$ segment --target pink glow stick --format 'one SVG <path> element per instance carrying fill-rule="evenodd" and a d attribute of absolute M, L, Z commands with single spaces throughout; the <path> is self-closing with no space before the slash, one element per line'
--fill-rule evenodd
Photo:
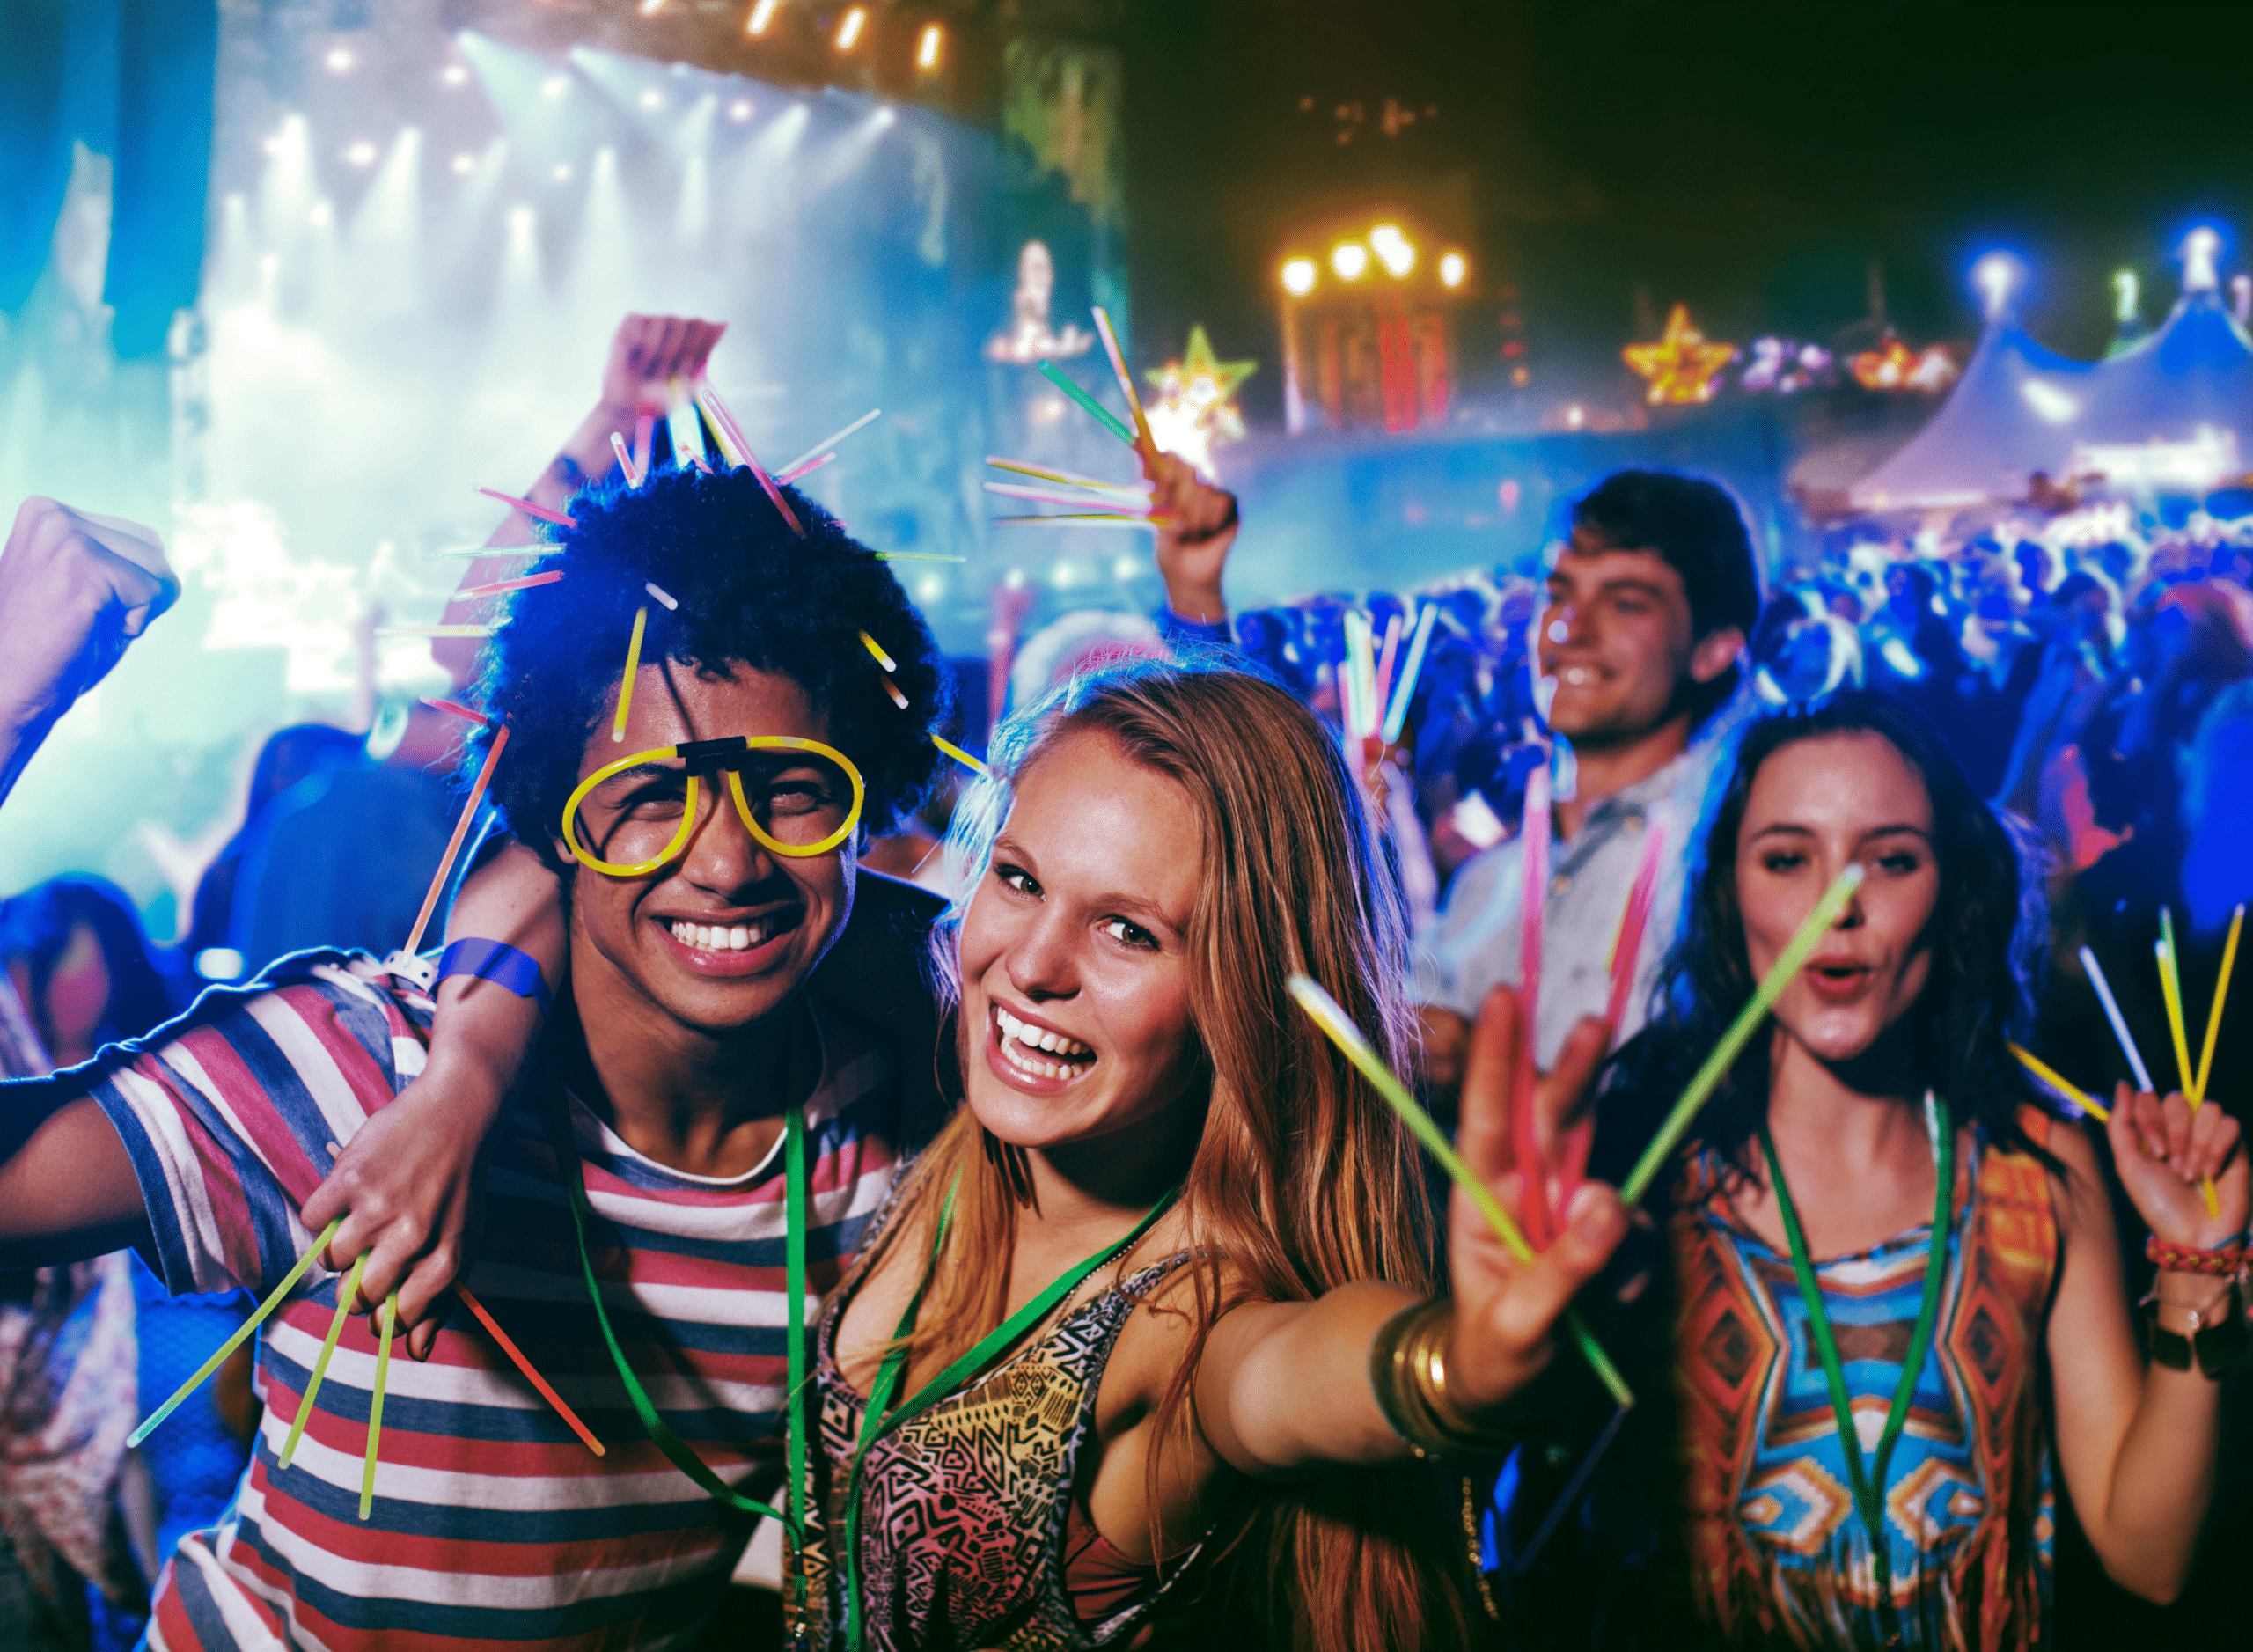
<path fill-rule="evenodd" d="M 753 474 L 772 503 L 799 539 L 806 538 L 806 531 L 781 494 L 774 480 L 758 461 L 754 452 L 718 394 L 708 380 L 700 382 L 696 393 L 697 405 L 711 416 L 716 429 L 723 431 Z"/>
<path fill-rule="evenodd" d="M 461 588 L 453 594 L 456 600 L 491 596 L 559 582 L 564 577 L 563 570 L 549 570 L 542 573 L 471 587 Z"/>
<path fill-rule="evenodd" d="M 492 775 L 500 755 L 507 745 L 510 731 L 504 723 L 496 731 L 487 756 L 457 823 L 404 949 L 410 956 L 415 952 Z"/>
<path fill-rule="evenodd" d="M 610 434 L 610 441 L 618 464 L 630 488 L 639 488 L 642 473 L 636 465 L 621 433 L 614 431 Z"/>
<path fill-rule="evenodd" d="M 525 499 L 488 488 L 479 487 L 476 491 L 505 503 L 528 516 L 568 528 L 575 528 L 577 525 L 575 519 L 567 514 L 549 509 Z"/>
<path fill-rule="evenodd" d="M 1617 1034 L 1630 1001 L 1649 916 L 1654 905 L 1665 837 L 1665 817 L 1655 812 L 1648 818 L 1646 847 L 1615 937 L 1609 964 L 1611 978 L 1605 1022 L 1608 1039 Z M 1561 1211 L 1582 1181 L 1592 1142 L 1595 1120 L 1591 1114 L 1567 1128 L 1560 1137 L 1558 1167 Z"/>
<path fill-rule="evenodd" d="M 635 472 L 644 478 L 651 472 L 653 459 L 653 440 L 656 413 L 645 408 L 638 415 L 634 446 Z"/>
<path fill-rule="evenodd" d="M 488 725 L 490 720 L 482 714 L 459 701 L 444 697 L 426 696 L 422 700 L 423 703 L 435 709 L 471 721 L 481 726 Z"/>
<path fill-rule="evenodd" d="M 1523 1019 L 1516 1070 L 1513 1076 L 1511 1114 L 1515 1152 L 1524 1183 L 1524 1227 L 1536 1249 L 1545 1248 L 1555 1237 L 1546 1191 L 1547 1156 L 1541 1150 L 1534 1112 L 1534 1093 L 1537 1068 L 1535 1047 L 1541 968 L 1544 909 L 1547 888 L 1551 823 L 1551 784 L 1545 762 L 1529 775 L 1521 832 L 1521 952 L 1518 995 Z"/>
<path fill-rule="evenodd" d="M 780 485 L 792 483 L 833 462 L 837 457 L 836 452 L 833 450 L 795 465 L 779 474 L 775 479 Z"/>
<path fill-rule="evenodd" d="M 985 490 L 996 495 L 1012 498 L 1071 507 L 1082 507 L 1097 504 L 1108 505 L 1111 514 L 1149 514 L 1150 508 L 1147 502 L 1130 502 L 1122 498 L 1114 504 L 1106 500 L 1092 499 L 1083 494 L 1073 494 L 1009 483 L 988 481 L 982 484 Z"/>

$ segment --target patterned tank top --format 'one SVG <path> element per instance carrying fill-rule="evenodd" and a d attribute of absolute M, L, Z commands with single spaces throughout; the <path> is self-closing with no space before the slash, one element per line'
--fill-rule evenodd
<path fill-rule="evenodd" d="M 1835 1415 L 1791 1260 L 1737 1225 L 1711 1154 L 1692 1159 L 1670 1229 L 1679 1289 L 1678 1347 L 1693 1585 L 1706 1619 L 1730 1640 L 1814 1647 L 1877 1643 L 1881 1632 L 1870 1543 L 1854 1506 Z M 2054 1503 L 2037 1391 L 2044 1328 L 2059 1248 L 2047 1171 L 2037 1159 L 1976 1145 L 1957 1175 L 1957 1208 L 1940 1317 L 1882 1493 L 1895 1603 L 1907 1644 L 1959 1652 L 2005 1652 L 2044 1639 L 2050 1597 Z M 1874 1450 L 1910 1348 L 1933 1235 L 1927 1224 L 1861 1253 L 1821 1262 L 1816 1269 L 1843 1364 L 1865 1463 Z M 2046 1142 L 2048 1120 L 2029 1109 L 2021 1124 L 2036 1143 Z"/>
<path fill-rule="evenodd" d="M 1003 1652 L 1060 1652 L 1123 1643 L 1198 1551 L 1171 1556 L 1141 1589 L 1119 1587 L 1120 1566 L 1087 1566 L 1089 1548 L 1101 1540 L 1075 1509 L 1082 1450 L 1091 1436 L 1101 1379 L 1118 1337 L 1135 1307 L 1192 1255 L 1183 1251 L 1104 1288 L 1116 1268 L 1100 1269 L 1021 1344 L 981 1377 L 879 1439 L 868 1456 L 861 1481 L 860 1566 L 864 1643 L 869 1652 L 959 1647 Z M 837 1329 L 859 1283 L 854 1279 L 833 1297 L 818 1329 L 815 1378 L 819 1419 L 804 1564 L 811 1607 L 791 1645 L 815 1648 L 843 1642 L 843 1572 L 830 1550 L 846 1531 L 844 1492 L 867 1401 L 843 1377 L 834 1360 Z"/>

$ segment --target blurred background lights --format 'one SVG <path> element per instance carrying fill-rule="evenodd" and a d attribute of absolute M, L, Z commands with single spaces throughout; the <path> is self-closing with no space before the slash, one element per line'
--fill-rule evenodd
<path fill-rule="evenodd" d="M 1416 250 L 1397 224 L 1383 224 L 1376 226 L 1369 232 L 1369 244 L 1387 272 L 1396 279 L 1405 278 L 1413 269 L 1416 260 Z"/>
<path fill-rule="evenodd" d="M 549 77 L 542 82 L 540 88 L 542 95 L 551 100 L 561 99 L 570 90 L 570 78 L 565 75 L 558 74 Z"/>
<path fill-rule="evenodd" d="M 1331 256 L 1332 268 L 1340 278 L 1350 282 L 1360 279 L 1366 272 L 1369 262 L 1369 248 L 1359 241 L 1342 241 L 1333 247 Z"/>
<path fill-rule="evenodd" d="M 654 88 L 649 88 L 642 92 L 638 100 L 641 107 L 645 110 L 657 111 L 664 108 L 665 100 L 663 94 Z"/>
<path fill-rule="evenodd" d="M 1286 290 L 1295 296 L 1303 297 L 1313 290 L 1317 277 L 1317 266 L 1311 257 L 1297 256 L 1286 261 L 1281 269 L 1281 280 Z"/>
<path fill-rule="evenodd" d="M 746 21 L 746 35 L 756 38 L 766 34 L 778 9 L 779 0 L 756 0 L 748 15 Z"/>
<path fill-rule="evenodd" d="M 1442 286 L 1451 290 L 1461 287 L 1466 276 L 1468 268 L 1466 257 L 1458 251 L 1449 251 L 1442 255 L 1438 263 L 1438 274 Z"/>
<path fill-rule="evenodd" d="M 752 101 L 746 98 L 737 98 L 729 104 L 727 112 L 730 121 L 738 123 L 748 121 L 752 117 L 754 107 Z"/>
<path fill-rule="evenodd" d="M 344 158 L 352 166 L 363 168 L 373 165 L 379 152 L 376 144 L 370 140 L 361 139 L 354 142 L 344 151 Z"/>
<path fill-rule="evenodd" d="M 551 176 L 558 184 L 569 182 L 573 175 L 572 170 L 569 164 L 558 162 L 552 169 Z"/>
<path fill-rule="evenodd" d="M 471 152 L 464 151 L 456 154 L 452 159 L 451 169 L 457 176 L 468 176 L 474 169 L 477 158 Z"/>
<path fill-rule="evenodd" d="M 341 75 L 349 73 L 355 67 L 356 60 L 354 54 L 346 47 L 339 46 L 330 49 L 326 55 L 324 60 L 325 65 L 331 74 Z"/>
<path fill-rule="evenodd" d="M 467 84 L 471 77 L 469 70 L 465 64 L 458 63 L 449 63 L 441 72 L 442 83 L 450 87 L 459 88 Z"/>
<path fill-rule="evenodd" d="M 848 53 L 854 50 L 862 37 L 868 20 L 868 11 L 864 5 L 853 5 L 847 10 L 840 19 L 834 39 L 835 49 L 840 53 Z"/>
<path fill-rule="evenodd" d="M 916 60 L 918 69 L 926 71 L 935 70 L 940 64 L 943 45 L 943 28 L 935 22 L 924 25 L 919 36 Z"/>

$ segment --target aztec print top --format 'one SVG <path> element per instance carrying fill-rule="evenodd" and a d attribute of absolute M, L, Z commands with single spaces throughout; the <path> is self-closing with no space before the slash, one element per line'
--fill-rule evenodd
<path fill-rule="evenodd" d="M 1876 1643 L 1880 1632 L 1869 1543 L 1854 1507 L 1833 1409 L 1791 1261 L 1736 1224 L 1711 1154 L 1692 1159 L 1670 1229 L 1679 1293 L 1678 1342 L 1693 1587 L 1706 1621 L 1731 1640 L 1816 1647 Z M 2059 1261 L 2059 1235 L 2046 1169 L 2030 1156 L 1991 1151 L 1978 1141 L 1957 1176 L 1957 1210 L 1939 1321 L 1882 1492 L 1895 1601 L 1908 1644 L 1956 1652 L 2003 1652 L 2045 1639 L 2051 1587 L 2054 1501 L 2041 1428 L 2037 1382 L 2047 1306 Z M 1918 1316 L 1932 1233 L 1928 1223 L 1862 1253 L 1821 1262 L 1816 1270 L 1838 1342 L 1866 1463 L 1884 1424 Z M 2021 1123 L 2036 1143 L 2047 1142 L 2047 1119 L 2028 1109 Z"/>
<path fill-rule="evenodd" d="M 290 1470 L 276 1462 L 334 1305 L 339 1279 L 317 1265 L 261 1332 L 256 1380 L 266 1410 L 253 1463 L 217 1527 L 186 1537 L 159 1581 L 149 1644 L 157 1648 L 461 1649 L 529 1643 L 556 1649 L 689 1647 L 720 1595 L 749 1529 L 674 1468 L 642 1431 L 595 1325 L 546 1121 L 535 1105 L 509 1110 L 487 1143 L 485 1238 L 469 1283 L 496 1319 L 608 1448 L 593 1457 L 465 1311 L 452 1314 L 428 1364 L 395 1356 L 390 1369 L 371 1519 L 356 1517 L 377 1347 L 365 1318 L 349 1321 Z M 172 1291 L 269 1290 L 312 1241 L 297 1215 L 341 1142 L 422 1069 L 432 1005 L 425 994 L 361 955 L 327 951 L 286 958 L 251 988 L 208 991 L 187 1016 L 55 1081 L 97 1099 L 128 1145 L 149 1211 L 158 1271 Z M 786 1374 L 784 1195 L 781 1146 L 754 1171 L 726 1181 L 682 1174 L 642 1157 L 576 1101 L 571 1114 L 591 1208 L 591 1251 L 627 1355 L 667 1421 L 726 1480 L 761 1487 L 780 1479 L 778 1414 Z M 892 1178 L 898 1118 L 892 1063 L 856 1023 L 818 1004 L 823 1073 L 807 1105 L 811 1172 L 810 1296 L 833 1287 Z"/>
<path fill-rule="evenodd" d="M 1076 1508 L 1082 1452 L 1091 1435 L 1102 1377 L 1116 1340 L 1136 1305 L 1193 1254 L 1182 1251 L 1089 1296 L 1110 1266 L 1088 1280 L 1013 1352 L 979 1378 L 879 1439 L 868 1456 L 862 1479 L 861 1567 L 864 1642 L 869 1652 L 977 1648 L 991 1652 L 1060 1652 L 1125 1643 L 1141 1625 L 1169 1580 L 1180 1575 L 1198 1551 L 1186 1551 L 1132 1587 L 1133 1567 L 1106 1544 Z M 848 1281 L 826 1309 L 818 1338 L 818 1449 L 810 1454 L 809 1535 L 803 1562 L 811 1598 L 826 1604 L 826 1622 L 799 1625 L 794 1648 L 842 1644 L 844 1580 L 829 1543 L 845 1530 L 845 1486 L 867 1403 L 838 1370 L 833 1342 L 855 1281 Z"/>

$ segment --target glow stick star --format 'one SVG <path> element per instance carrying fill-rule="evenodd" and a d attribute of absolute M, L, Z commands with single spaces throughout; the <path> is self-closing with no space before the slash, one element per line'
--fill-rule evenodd
<path fill-rule="evenodd" d="M 1158 449 L 1138 393 L 1105 310 L 1099 305 L 1093 307 L 1093 315 L 1099 335 L 1130 412 L 1136 438 L 1135 446 L 1148 458 L 1155 458 Z"/>
<path fill-rule="evenodd" d="M 896 672 L 897 668 L 896 663 L 873 637 L 864 629 L 858 634 L 868 651 L 884 671 L 889 673 Z"/>
<path fill-rule="evenodd" d="M 354 1262 L 339 1291 L 335 1311 L 305 1391 L 299 1398 L 297 1411 L 279 1457 L 280 1467 L 290 1468 L 297 1448 L 314 1407 L 314 1402 L 351 1311 L 370 1252 L 363 1252 Z"/>
<path fill-rule="evenodd" d="M 2030 1075 L 2073 1105 L 2102 1122 L 2110 1121 L 2110 1110 L 2089 1096 L 2022 1047 L 2013 1041 L 2007 1047 Z"/>
<path fill-rule="evenodd" d="M 563 570 L 549 570 L 542 573 L 458 590 L 453 594 L 453 600 L 482 598 L 558 583 L 565 577 Z"/>
<path fill-rule="evenodd" d="M 498 728 L 435 875 L 404 950 L 411 956 L 415 952 L 492 775 L 500 755 L 507 744 L 510 730 L 504 724 Z"/>
<path fill-rule="evenodd" d="M 485 487 L 478 487 L 475 491 L 503 503 L 527 516 L 568 528 L 576 528 L 576 519 L 567 514 L 542 506 L 526 499 Z"/>
<path fill-rule="evenodd" d="M 811 468 L 808 463 L 818 455 L 834 456 L 830 451 L 879 417 L 882 410 L 875 407 L 840 430 L 814 444 L 782 469 L 777 477 L 784 480 L 802 467 Z"/>
<path fill-rule="evenodd" d="M 1039 479 L 1105 493 L 1120 495 L 1137 501 L 1149 499 L 1151 490 L 1148 483 L 1125 484 L 1107 481 L 1071 472 L 1034 465 L 1024 461 L 988 455 L 985 462 L 990 466 Z"/>
<path fill-rule="evenodd" d="M 374 635 L 390 637 L 456 638 L 488 638 L 497 634 L 499 626 L 490 624 L 435 624 L 382 627 L 376 629 Z"/>
<path fill-rule="evenodd" d="M 382 1311 L 377 1369 L 371 1398 L 358 1512 L 359 1520 L 366 1521 L 371 1517 L 381 1423 L 396 1317 L 397 1294 L 394 1290 L 385 1300 Z"/>
<path fill-rule="evenodd" d="M 2205 1098 L 2221 1020 L 2223 1006 L 2228 988 L 2247 907 L 2241 902 L 2235 909 L 2227 934 L 2214 995 L 2211 1006 L 2192 1096 L 2193 1105 L 2202 1105 Z"/>
<path fill-rule="evenodd" d="M 943 753 L 981 776 L 987 775 L 988 771 L 986 764 L 972 754 L 933 732 L 929 738 Z"/>
<path fill-rule="evenodd" d="M 1387 745 L 1397 743 L 1402 733 L 1438 614 L 1438 604 L 1427 603 L 1420 613 L 1405 665 L 1393 690 L 1383 731 Z"/>
<path fill-rule="evenodd" d="M 838 456 L 833 450 L 811 459 L 793 465 L 777 474 L 777 482 L 784 484 L 794 483 L 833 461 Z"/>
<path fill-rule="evenodd" d="M 1119 440 L 1130 446 L 1137 445 L 1134 431 L 1098 402 L 1072 378 L 1044 359 L 1037 364 L 1040 372 Z"/>
<path fill-rule="evenodd" d="M 2079 949 L 2079 956 L 2087 975 L 2100 999 L 2103 1007 L 2140 1091 L 2156 1093 L 2156 1087 L 2095 954 L 2086 944 Z"/>
<path fill-rule="evenodd" d="M 643 606 L 637 609 L 630 636 L 628 651 L 620 685 L 619 697 L 614 716 L 613 738 L 614 743 L 621 743 L 624 738 L 646 626 L 647 608 Z"/>
<path fill-rule="evenodd" d="M 490 719 L 482 714 L 459 701 L 444 697 L 424 696 L 422 702 L 432 708 L 475 723 L 481 726 L 489 725 Z"/>
<path fill-rule="evenodd" d="M 136 1447 L 246 1340 L 280 1304 L 332 1240 L 344 1218 L 339 1217 L 328 1225 L 252 1314 L 156 1411 L 139 1425 L 127 1439 L 128 1447 Z"/>
<path fill-rule="evenodd" d="M 987 481 L 982 484 L 984 490 L 1002 496 L 1070 507 L 1085 507 L 1104 502 L 1051 489 L 1034 488 L 1016 484 Z M 1112 510 L 1115 514 L 1147 515 L 1150 511 L 1146 499 L 1130 503 L 1123 499 Z"/>
<path fill-rule="evenodd" d="M 708 380 L 699 383 L 696 404 L 712 419 L 716 430 L 723 431 L 729 442 L 741 456 L 739 463 L 750 469 L 775 509 L 799 539 L 806 538 L 806 530 L 782 495 L 773 477 L 762 466 L 738 425 Z"/>
<path fill-rule="evenodd" d="M 610 434 L 610 440 L 616 460 L 630 488 L 639 488 L 643 474 L 636 466 L 624 437 L 620 433 L 614 431 Z"/>
<path fill-rule="evenodd" d="M 452 1288 L 455 1295 L 473 1313 L 508 1357 L 596 1456 L 605 1456 L 605 1448 L 535 1369 L 488 1311 L 466 1285 L 457 1280 Z"/>
<path fill-rule="evenodd" d="M 1857 861 L 1841 870 L 1761 980 L 1755 992 L 1691 1081 L 1622 1186 L 1622 1199 L 1631 1207 L 1641 1201 L 1668 1156 L 1782 993 L 1794 980 L 1865 880 L 1866 869 Z"/>
<path fill-rule="evenodd" d="M 1388 1104 L 1482 1214 L 1499 1237 L 1522 1261 L 1534 1260 L 1535 1252 L 1492 1192 L 1469 1167 L 1413 1095 L 1384 1065 L 1346 1012 L 1317 983 L 1303 974 L 1293 973 L 1287 983 L 1292 997 Z M 1634 1396 L 1576 1311 L 1567 1308 L 1564 1319 L 1582 1355 L 1620 1406 L 1633 1406 Z"/>

